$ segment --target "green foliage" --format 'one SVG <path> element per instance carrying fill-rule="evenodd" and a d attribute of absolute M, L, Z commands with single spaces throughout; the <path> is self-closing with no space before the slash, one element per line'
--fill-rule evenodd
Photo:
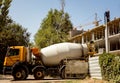
<path fill-rule="evenodd" d="M 0 72 L 2 72 L 2 68 L 3 64 L 2 66 L 4 59 L 4 57 L 6 53 L 6 48 L 7 48 L 5 43 L 6 41 L 7 40 L 2 39 L 6 37 L 6 34 L 8 34 L 6 31 L 8 30 L 5 30 L 5 26 L 6 26 L 10 23 L 12 23 L 12 21 L 8 15 L 9 11 L 8 8 L 9 10 L 10 4 L 12 0 L 0 0 Z"/>
<path fill-rule="evenodd" d="M 10 6 L 10 3 L 13 1 L 11 0 L 0 0 L 0 32 L 4 27 L 5 26 L 10 23 L 12 23 L 12 21 L 10 17 L 8 16 L 9 10 L 8 10 Z"/>
<path fill-rule="evenodd" d="M 5 54 L 6 56 L 7 47 L 10 46 L 15 46 L 20 45 L 27 46 L 27 43 L 29 43 L 29 39 L 30 33 L 27 32 L 27 29 L 24 28 L 18 24 L 13 23 L 11 24 L 10 24 L 5 27 L 4 28 L 1 32 L 0 30 L 0 60 L 1 64 L 0 65 L 0 70 L 2 67 L 2 63 L 3 65 Z"/>
<path fill-rule="evenodd" d="M 26 45 L 26 42 L 29 42 L 29 36 L 30 34 L 26 31 L 28 30 L 24 28 L 20 25 L 12 22 L 12 21 L 8 15 L 9 11 L 8 8 L 9 10 L 10 4 L 12 1 L 13 0 L 0 0 L 0 43 L 2 48 L 3 46 L 3 48 L 7 46 L 16 45 Z"/>
<path fill-rule="evenodd" d="M 42 23 L 41 24 L 40 28 L 36 34 L 35 37 L 35 42 L 38 47 L 42 48 L 50 45 L 53 44 L 67 41 L 68 39 L 67 40 L 68 36 L 68 32 L 72 29 L 72 24 L 70 20 L 69 21 L 69 16 L 68 14 L 63 12 L 64 11 L 59 11 L 55 9 L 56 10 L 52 10 L 52 8 L 48 13 L 47 17 L 43 19 Z"/>
<path fill-rule="evenodd" d="M 107 53 L 103 53 L 105 54 L 100 55 L 99 61 L 101 68 L 103 79 L 108 80 L 113 80 L 114 83 L 119 83 L 120 81 L 120 56 L 117 56 L 116 54 L 116 56 L 112 54 Z"/>
<path fill-rule="evenodd" d="M 2 32 L 0 34 L 0 42 L 5 45 L 9 46 L 22 45 L 27 46 L 27 44 L 29 41 L 30 32 L 29 34 L 27 31 L 27 29 L 23 28 L 21 25 L 14 23 L 10 24 L 8 26 L 4 27 L 4 31 L 3 29 Z"/>

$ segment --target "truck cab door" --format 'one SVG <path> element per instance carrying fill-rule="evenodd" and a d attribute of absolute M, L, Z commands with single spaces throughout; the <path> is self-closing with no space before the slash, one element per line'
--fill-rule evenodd
<path fill-rule="evenodd" d="M 4 65 L 5 66 L 9 66 L 9 67 L 14 65 L 16 62 L 20 60 L 20 49 L 18 48 L 9 48 L 9 49 L 5 58 Z"/>

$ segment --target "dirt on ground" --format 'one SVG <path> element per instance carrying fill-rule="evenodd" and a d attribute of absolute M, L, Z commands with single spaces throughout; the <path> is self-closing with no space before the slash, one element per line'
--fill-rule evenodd
<path fill-rule="evenodd" d="M 79 79 L 60 79 L 59 77 L 57 78 L 47 77 L 46 76 L 44 80 L 35 80 L 33 76 L 29 76 L 26 80 L 15 81 L 12 76 L 8 75 L 0 75 L 0 83 L 109 83 L 106 81 L 95 79 L 87 78 L 83 80 Z"/>

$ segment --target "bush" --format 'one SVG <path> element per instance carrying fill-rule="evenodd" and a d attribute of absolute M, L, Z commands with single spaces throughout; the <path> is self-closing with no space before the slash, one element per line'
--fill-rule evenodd
<path fill-rule="evenodd" d="M 103 79 L 111 81 L 109 80 L 113 80 L 114 83 L 119 83 L 120 81 L 120 56 L 117 56 L 116 54 L 116 56 L 112 54 L 107 53 L 103 53 L 101 56 L 100 54 L 99 61 L 101 68 L 101 70 L 103 78 Z"/>

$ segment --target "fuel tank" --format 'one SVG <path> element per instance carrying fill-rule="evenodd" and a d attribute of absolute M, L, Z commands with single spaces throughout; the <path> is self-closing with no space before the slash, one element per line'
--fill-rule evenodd
<path fill-rule="evenodd" d="M 69 59 L 69 58 L 72 59 L 80 58 L 82 56 L 87 55 L 88 51 L 87 45 L 85 44 L 70 43 L 66 43 L 68 42 L 64 43 L 60 43 L 48 46 L 49 47 L 42 48 L 40 52 L 41 52 L 41 59 L 44 65 L 47 66 L 54 66 L 59 64 L 61 60 L 66 59 L 66 58 Z"/>

